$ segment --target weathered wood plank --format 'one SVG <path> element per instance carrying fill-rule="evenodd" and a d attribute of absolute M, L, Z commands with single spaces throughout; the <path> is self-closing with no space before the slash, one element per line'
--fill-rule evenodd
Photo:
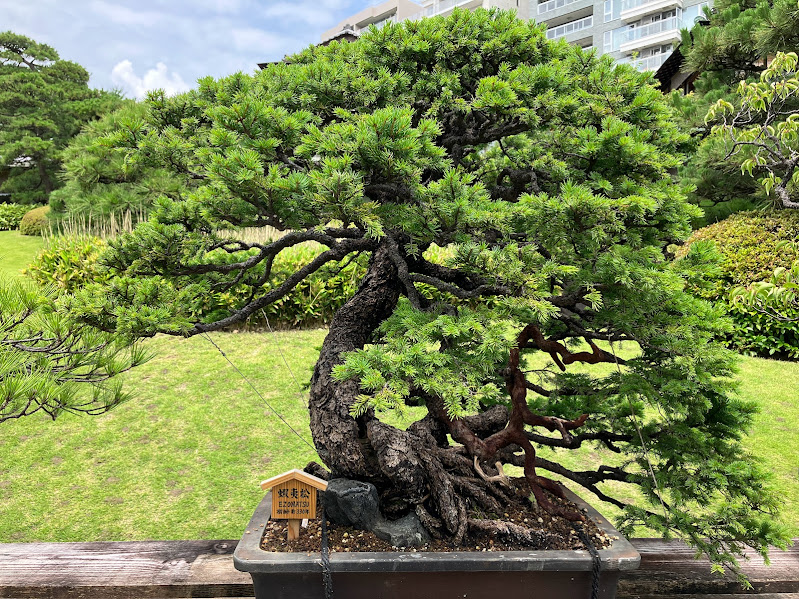
<path fill-rule="evenodd" d="M 746 594 L 677 594 L 675 595 L 637 595 L 634 599 L 745 599 Z M 799 593 L 778 593 L 776 594 L 769 593 L 765 594 L 751 595 L 757 599 L 799 599 Z"/>
<path fill-rule="evenodd" d="M 231 557 L 237 541 L 158 541 L 153 542 L 65 543 L 0 544 L 0 597 L 27 599 L 96 599 L 107 598 L 122 599 L 192 597 L 232 597 L 253 596 L 252 584 L 248 574 L 235 571 Z"/>
<path fill-rule="evenodd" d="M 167 599 L 182 597 L 251 597 L 253 592 L 249 575 L 235 571 L 231 557 L 237 541 L 157 541 L 151 542 L 0 544 L 0 598 L 33 599 Z M 771 551 L 772 566 L 766 566 L 756 554 L 742 566 L 754 588 L 748 592 L 741 588 L 733 577 L 713 575 L 707 560 L 695 560 L 693 551 L 680 542 L 666 542 L 654 539 L 634 539 L 633 543 L 643 556 L 639 571 L 625 573 L 619 585 L 619 599 L 742 599 L 742 594 L 758 594 L 760 599 L 799 599 L 799 545 L 785 552 Z"/>
<path fill-rule="evenodd" d="M 624 573 L 619 585 L 619 598 L 630 599 L 641 597 L 659 597 L 671 595 L 698 595 L 741 594 L 746 592 L 732 575 L 721 576 L 710 571 L 710 563 L 705 559 L 694 560 L 694 550 L 679 541 L 665 541 L 657 539 L 634 539 L 633 544 L 643 556 L 639 570 Z M 749 560 L 742 563 L 742 570 L 749 579 L 753 587 L 748 593 L 760 594 L 799 593 L 799 546 L 795 544 L 786 551 L 774 550 L 770 552 L 771 565 L 766 566 L 760 556 L 753 552 L 747 554 Z"/>

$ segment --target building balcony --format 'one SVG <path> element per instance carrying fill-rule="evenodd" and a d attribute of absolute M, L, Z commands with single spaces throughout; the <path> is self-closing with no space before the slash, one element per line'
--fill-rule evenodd
<path fill-rule="evenodd" d="M 672 42 L 680 39 L 680 28 L 684 26 L 682 20 L 676 17 L 673 17 L 630 29 L 620 34 L 620 42 L 619 51 L 629 53 L 650 46 Z"/>
<path fill-rule="evenodd" d="M 547 30 L 546 34 L 548 39 L 553 40 L 565 37 L 571 43 L 575 43 L 581 38 L 591 36 L 584 31 L 593 28 L 593 14 L 584 18 L 569 22 Z"/>
<path fill-rule="evenodd" d="M 626 58 L 618 60 L 617 62 L 623 64 L 629 64 L 640 71 L 655 71 L 659 69 L 662 64 L 666 61 L 671 54 L 671 52 L 666 52 L 642 58 Z"/>
<path fill-rule="evenodd" d="M 534 0 L 530 2 L 530 18 L 542 23 L 546 23 L 550 29 L 567 22 L 592 15 L 594 11 L 594 0 L 547 0 L 539 4 Z"/>
<path fill-rule="evenodd" d="M 448 14 L 451 11 L 458 7 L 461 7 L 470 10 L 483 6 L 483 0 L 439 0 L 432 5 L 409 17 L 410 20 L 418 20 L 422 18 Z"/>
<path fill-rule="evenodd" d="M 581 0 L 547 0 L 547 1 L 537 4 L 537 8 L 535 12 L 531 11 L 531 17 L 545 15 L 546 13 L 550 13 L 555 10 L 575 3 Z M 542 20 L 540 17 L 536 20 Z"/>
<path fill-rule="evenodd" d="M 683 4 L 681 0 L 622 0 L 621 12 L 620 15 L 622 22 L 627 23 L 638 20 L 642 17 L 651 14 L 663 12 L 670 9 L 677 8 L 682 9 Z"/>

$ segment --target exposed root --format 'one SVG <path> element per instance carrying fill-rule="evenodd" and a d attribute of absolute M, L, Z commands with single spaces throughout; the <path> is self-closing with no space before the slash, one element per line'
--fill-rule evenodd
<path fill-rule="evenodd" d="M 479 507 L 486 511 L 497 513 L 502 511 L 500 503 L 486 492 L 475 484 L 476 479 L 468 479 L 464 477 L 453 477 L 453 480 L 458 488 L 465 496 L 473 498 Z"/>
<path fill-rule="evenodd" d="M 417 516 L 422 524 L 434 539 L 441 539 L 442 537 L 440 530 L 443 526 L 443 522 L 439 519 L 434 517 L 426 510 L 422 504 L 417 504 L 415 510 Z"/>
<path fill-rule="evenodd" d="M 559 539 L 558 535 L 545 531 L 524 527 L 513 523 L 497 520 L 469 519 L 468 524 L 469 528 L 473 530 L 484 534 L 501 536 L 524 544 L 544 548 L 548 548 L 555 545 Z"/>
<path fill-rule="evenodd" d="M 479 476 L 486 482 L 499 482 L 508 486 L 509 482 L 509 478 L 505 475 L 501 461 L 496 461 L 495 466 L 498 470 L 498 474 L 494 476 L 490 476 L 486 475 L 480 466 L 478 457 L 474 455 L 474 467 Z"/>
<path fill-rule="evenodd" d="M 468 530 L 468 521 L 466 505 L 464 501 L 458 499 L 458 518 L 459 522 L 457 531 L 456 532 L 454 542 L 456 546 L 462 544 Z"/>

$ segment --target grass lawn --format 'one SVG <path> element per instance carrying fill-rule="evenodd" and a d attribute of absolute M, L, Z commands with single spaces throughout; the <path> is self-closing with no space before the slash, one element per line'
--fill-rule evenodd
<path fill-rule="evenodd" d="M 258 481 L 317 458 L 314 453 L 281 422 L 207 340 L 158 337 L 147 342 L 158 354 L 151 362 L 126 375 L 133 400 L 100 417 L 65 416 L 56 421 L 35 417 L 3 424 L 0 440 L 0 496 L 4 497 L 0 520 L 0 542 L 122 540 L 238 537 L 262 494 Z M 744 358 L 742 362 L 742 395 L 759 399 L 763 408 L 748 446 L 775 476 L 785 502 L 785 518 L 794 537 L 799 536 L 799 462 L 795 456 L 799 406 L 793 397 L 799 385 L 799 364 Z M 284 357 L 301 384 L 307 381 L 325 331 L 217 334 L 213 338 L 270 403 L 305 437 L 309 438 L 305 397 L 286 368 Z M 575 462 L 595 457 L 589 453 L 568 457 Z"/>
<path fill-rule="evenodd" d="M 161 337 L 147 341 L 159 357 L 127 375 L 128 388 L 136 395 L 133 400 L 104 415 L 95 417 L 65 415 L 54 421 L 39 416 L 3 423 L 0 439 L 0 493 L 4 505 L 0 513 L 0 541 L 74 541 L 202 538 L 237 538 L 263 493 L 257 485 L 264 479 L 317 458 L 315 452 L 289 431 L 205 338 L 180 339 Z M 306 403 L 281 358 L 280 349 L 300 381 L 308 381 L 324 330 L 269 334 L 217 334 L 213 338 L 286 420 L 310 440 Z"/>
<path fill-rule="evenodd" d="M 43 246 L 43 238 L 36 236 L 23 236 L 17 231 L 0 231 L 0 279 L 10 276 L 21 276 L 20 270 L 26 267 L 35 255 Z"/>

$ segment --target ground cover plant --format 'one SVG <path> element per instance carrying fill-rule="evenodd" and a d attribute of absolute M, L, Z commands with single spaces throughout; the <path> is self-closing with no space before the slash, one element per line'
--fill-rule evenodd
<path fill-rule="evenodd" d="M 308 403 L 311 431 L 318 454 L 334 475 L 375 483 L 385 515 L 415 514 L 432 535 L 459 541 L 469 534 L 475 508 L 495 517 L 496 531 L 508 530 L 501 521 L 503 492 L 495 462 L 520 465 L 539 507 L 577 521 L 582 515 L 549 499 L 563 491 L 543 470 L 557 472 L 623 510 L 625 527 L 644 525 L 660 533 L 677 533 L 725 565 L 748 544 L 762 551 L 787 539 L 773 515 L 779 499 L 769 490 L 764 472 L 740 442 L 754 416 L 755 406 L 732 395 L 733 356 L 711 340 L 725 324 L 717 309 L 683 291 L 686 278 L 700 276 L 703 265 L 696 255 L 672 265 L 666 247 L 686 236 L 696 210 L 687 204 L 668 172 L 680 162 L 674 151 L 683 140 L 648 75 L 546 39 L 542 29 L 509 13 L 455 11 L 452 16 L 386 26 L 351 43 L 312 48 L 252 77 L 240 74 L 219 80 L 203 79 L 198 90 L 175 98 L 153 95 L 146 119 L 128 121 L 106 141 L 130 149 L 129 161 L 168 167 L 197 186 L 183 197 L 160 199 L 148 222 L 112 242 L 103 259 L 113 276 L 106 285 L 80 291 L 68 307 L 85 322 L 129 339 L 163 333 L 190 337 L 229 327 L 289 293 L 300 281 L 326 264 L 361 253 L 369 262 L 356 293 L 333 318 L 312 376 Z M 602 446 L 623 457 L 619 465 L 581 463 L 576 469 L 537 460 L 534 444 L 551 447 Z M 329 248 L 269 291 L 260 290 L 281 250 L 312 240 Z M 198 321 L 191 316 L 206 296 L 245 286 L 253 291 L 247 304 L 223 319 Z M 288 233 L 270 244 L 249 244 L 235 237 L 237 227 L 271 225 Z M 406 429 L 392 426 L 383 413 L 403 410 L 406 403 L 423 405 L 426 414 Z M 598 485 L 609 480 L 639 488 L 641 500 L 628 502 L 603 492 Z M 454 257 L 443 266 L 425 260 L 422 252 L 432 244 L 453 247 Z M 549 355 L 554 365 L 542 372 L 527 372 L 526 354 Z M 442 295 L 434 302 L 420 294 L 419 284 L 435 287 Z M 621 341 L 638 349 L 627 359 L 613 349 Z M 594 365 L 590 372 L 573 372 L 577 363 Z"/>

